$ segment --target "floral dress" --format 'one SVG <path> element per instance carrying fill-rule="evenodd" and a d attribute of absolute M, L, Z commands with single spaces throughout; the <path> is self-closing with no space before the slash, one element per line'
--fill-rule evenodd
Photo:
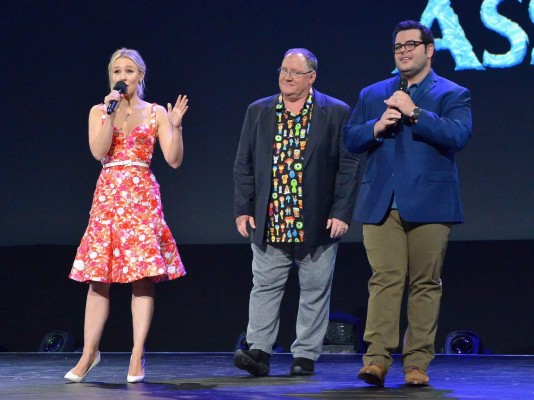
<path fill-rule="evenodd" d="M 149 123 L 138 126 L 127 136 L 115 126 L 110 151 L 102 160 L 103 166 L 110 163 L 130 161 L 147 165 L 116 165 L 103 168 L 98 179 L 93 199 L 88 226 L 79 246 L 69 277 L 74 280 L 82 282 L 95 281 L 109 283 L 126 283 L 149 277 L 155 282 L 174 279 L 186 274 L 176 245 L 169 228 L 165 223 L 159 187 L 155 177 L 149 168 L 156 139 L 156 104 L 152 104 Z M 106 106 L 102 105 L 102 121 L 106 120 Z"/>

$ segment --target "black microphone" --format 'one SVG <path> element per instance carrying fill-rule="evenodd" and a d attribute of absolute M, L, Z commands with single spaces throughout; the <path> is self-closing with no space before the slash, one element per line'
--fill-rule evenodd
<path fill-rule="evenodd" d="M 408 82 L 406 78 L 400 78 L 399 85 L 398 91 L 399 90 L 405 92 L 407 92 L 408 88 Z"/>
<path fill-rule="evenodd" d="M 126 83 L 123 81 L 118 81 L 115 85 L 113 89 L 113 90 L 117 90 L 120 94 L 122 94 L 126 93 L 127 87 Z M 111 100 L 108 105 L 107 112 L 108 115 L 112 114 L 116 106 L 117 102 L 117 100 Z"/>
<path fill-rule="evenodd" d="M 408 82 L 406 78 L 402 78 L 401 76 L 399 83 L 399 85 L 398 90 L 399 90 L 406 93 L 408 89 Z M 398 120 L 397 120 L 394 126 L 397 127 L 399 124 L 400 119 Z"/>

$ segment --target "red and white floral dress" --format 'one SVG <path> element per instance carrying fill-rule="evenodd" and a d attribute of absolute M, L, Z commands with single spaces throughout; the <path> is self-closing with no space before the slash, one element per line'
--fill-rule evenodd
<path fill-rule="evenodd" d="M 82 282 L 95 281 L 109 283 L 126 283 L 149 277 L 155 282 L 174 279 L 186 274 L 175 242 L 164 219 L 159 186 L 154 175 L 148 167 L 151 161 L 156 137 L 156 104 L 152 104 L 149 123 L 134 128 L 128 136 L 115 127 L 109 152 L 102 160 L 103 166 L 110 163 L 122 163 L 130 161 L 147 165 L 116 165 L 103 168 L 96 185 L 88 226 L 79 246 L 69 277 L 74 280 Z M 106 107 L 102 104 L 102 122 L 106 117 Z"/>

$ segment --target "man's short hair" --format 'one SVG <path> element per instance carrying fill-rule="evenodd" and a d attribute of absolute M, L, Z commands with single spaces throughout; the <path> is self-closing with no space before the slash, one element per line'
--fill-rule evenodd
<path fill-rule="evenodd" d="M 395 40 L 397 35 L 400 31 L 415 29 L 419 30 L 421 33 L 421 40 L 426 44 L 424 45 L 430 44 L 434 44 L 434 38 L 433 34 L 429 28 L 417 21 L 413 20 L 406 20 L 398 23 L 395 27 L 393 31 L 392 38 L 392 46 L 396 45 L 395 44 Z"/>
<path fill-rule="evenodd" d="M 290 49 L 285 53 L 284 58 L 285 59 L 288 55 L 293 54 L 301 54 L 305 57 L 306 63 L 310 71 L 317 71 L 317 68 L 318 64 L 316 56 L 310 51 L 304 48 L 292 48 L 294 49 Z"/>

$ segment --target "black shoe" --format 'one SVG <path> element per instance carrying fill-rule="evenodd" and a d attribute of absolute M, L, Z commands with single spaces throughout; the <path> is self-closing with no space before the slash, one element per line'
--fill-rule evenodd
<path fill-rule="evenodd" d="M 270 359 L 271 355 L 261 350 L 257 349 L 253 349 L 251 350 L 237 350 L 234 356 L 233 361 L 235 366 L 240 369 L 245 370 L 251 374 L 255 376 L 267 376 L 270 371 Z"/>
<path fill-rule="evenodd" d="M 314 360 L 302 357 L 296 357 L 291 367 L 290 371 L 290 375 L 294 376 L 303 375 L 314 375 Z"/>

